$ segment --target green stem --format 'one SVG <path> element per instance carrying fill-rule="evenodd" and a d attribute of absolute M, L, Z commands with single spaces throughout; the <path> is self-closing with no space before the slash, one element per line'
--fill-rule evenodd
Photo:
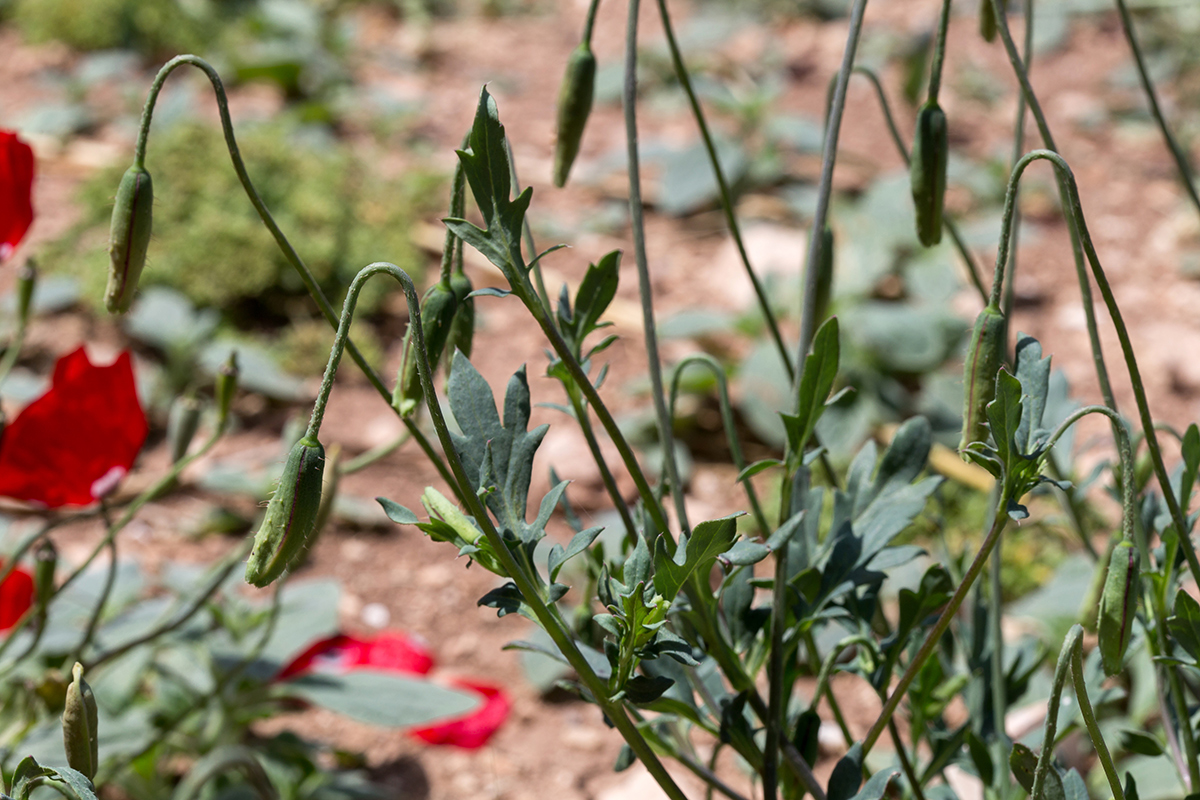
<path fill-rule="evenodd" d="M 1106 405 L 1113 409 L 1117 408 L 1100 342 L 1090 284 L 1086 274 L 1082 239 L 1077 220 L 1066 214 L 1068 230 L 1089 340 L 1100 391 Z M 1012 38 L 1002 0 L 991 0 L 998 28 L 1007 56 L 1021 86 L 1022 94 L 1037 125 L 1045 147 L 1053 152 L 1058 150 L 1041 107 L 1030 82 L 1028 72 Z M 1060 174 L 1057 181 L 1060 198 L 1064 207 L 1068 205 L 1068 193 Z"/>
<path fill-rule="evenodd" d="M 1005 341 L 1008 342 L 1007 326 L 1010 319 L 1015 297 L 1015 280 L 1018 263 L 1017 257 L 1020 226 L 1020 213 L 1018 208 L 1015 212 L 1012 236 L 1013 241 L 1008 264 L 1008 283 L 1001 311 L 1004 316 L 1006 330 Z M 1014 128 L 1011 164 L 1015 165 L 1024 152 L 1024 136 L 1027 108 L 1024 93 L 1018 93 L 1017 113 Z M 1033 0 L 1026 0 L 1024 10 L 1025 25 L 1024 40 L 1024 65 L 1027 72 L 1031 71 L 1031 64 L 1033 53 L 1033 39 L 1034 27 Z"/>
<path fill-rule="evenodd" d="M 879 716 L 869 731 L 863 743 L 863 754 L 865 758 L 879 738 L 917 674 L 934 651 L 989 557 L 1007 522 L 1002 493 L 1000 507 L 994 515 L 991 528 L 958 587 L 919 650 L 913 658 L 885 703 Z"/>
<path fill-rule="evenodd" d="M 720 411 L 733 464 L 740 474 L 746 467 L 745 461 L 734 419 L 728 391 L 728 380 L 724 370 L 714 357 L 705 353 L 691 355 L 680 361 L 676 366 L 672 376 L 669 400 L 669 410 L 672 420 L 674 416 L 681 377 L 688 366 L 695 364 L 707 367 L 713 375 L 717 383 Z M 750 479 L 746 478 L 742 481 L 755 521 L 764 536 L 771 530 Z"/>
<path fill-rule="evenodd" d="M 692 85 L 689 73 L 676 40 L 665 0 L 657 0 L 666 38 L 676 76 L 687 97 L 702 138 L 717 183 L 723 212 L 741 262 L 751 283 L 768 328 L 790 381 L 794 379 L 794 368 L 766 291 L 751 264 L 736 216 L 733 197 L 719 160 L 718 153 L 701 105 Z"/>
<path fill-rule="evenodd" d="M 1147 97 L 1152 114 L 1158 124 L 1167 145 L 1176 163 L 1182 183 L 1192 203 L 1200 212 L 1200 199 L 1186 155 L 1171 131 L 1161 109 L 1156 92 L 1147 70 L 1136 34 L 1134 24 L 1125 0 L 1115 0 L 1122 22 L 1122 26 L 1133 55 L 1140 80 Z"/>
<path fill-rule="evenodd" d="M 1043 798 L 1046 775 L 1051 768 L 1057 732 L 1057 720 L 1060 707 L 1060 701 L 1070 664 L 1071 656 L 1076 640 L 1082 636 L 1082 628 L 1077 625 L 1072 627 L 1065 639 L 1056 664 L 1051 692 L 1049 697 L 1045 722 L 1042 749 L 1038 757 L 1030 798 Z"/>
<path fill-rule="evenodd" d="M 636 538 L 636 527 L 627 503 L 620 492 L 610 468 L 601 450 L 592 425 L 587 406 L 580 397 L 576 387 L 566 387 L 566 393 L 571 402 L 577 420 L 593 459 L 597 466 L 606 489 L 622 521 L 630 541 Z"/>
<path fill-rule="evenodd" d="M 412 437 L 407 430 L 391 441 L 363 453 L 358 456 L 339 465 L 339 473 L 343 476 L 355 473 L 376 463 L 397 450 Z"/>
<path fill-rule="evenodd" d="M 1069 635 L 1074 639 L 1072 647 L 1072 673 L 1074 686 L 1082 717 L 1106 776 L 1115 800 L 1124 800 L 1124 793 L 1110 753 L 1097 723 L 1087 690 L 1083 667 L 1082 646 L 1082 626 L 1074 625 Z"/>
<path fill-rule="evenodd" d="M 653 303 L 653 296 L 645 244 L 644 211 L 641 192 L 636 111 L 637 93 L 637 31 L 640 0 L 630 0 L 625 41 L 623 103 L 626 142 L 631 226 L 643 320 L 643 330 L 649 370 L 650 386 L 658 427 L 659 439 L 664 455 L 664 472 L 667 477 L 681 531 L 685 533 L 690 531 L 674 448 L 674 437 L 664 395 L 661 363 L 659 357 Z M 669 528 L 663 528 L 664 535 L 670 536 Z"/>
<path fill-rule="evenodd" d="M 94 637 L 104 610 L 113 588 L 118 567 L 118 556 L 115 536 L 107 541 L 110 554 L 110 563 L 103 587 L 90 616 L 83 636 L 66 662 L 73 663 L 83 661 L 83 653 Z M 105 513 L 104 518 L 110 528 L 111 523 Z"/>
<path fill-rule="evenodd" d="M 226 145 L 236 173 L 251 203 L 276 242 L 286 259 L 297 272 L 309 293 L 332 328 L 338 328 L 338 318 L 333 307 L 309 269 L 278 226 L 250 179 L 235 138 L 226 95 L 220 76 L 210 64 L 195 55 L 182 55 L 169 60 L 160 70 L 153 81 L 142 115 L 134 157 L 134 166 L 143 168 L 148 134 L 157 98 L 167 77 L 179 66 L 188 63 L 204 72 L 214 89 Z M 392 394 L 379 375 L 367 362 L 355 344 L 348 340 L 347 346 L 353 359 L 371 384 L 390 407 Z M 428 445 L 428 441 L 410 420 L 403 421 L 449 486 L 455 486 L 442 457 Z"/>
<path fill-rule="evenodd" d="M 387 273 L 402 285 L 408 304 L 419 377 L 430 416 L 454 476 L 463 488 L 465 504 L 491 545 L 500 564 L 517 587 L 526 603 L 607 717 L 621 733 L 634 752 L 672 800 L 687 800 L 620 704 L 609 701 L 604 683 L 595 673 L 574 642 L 569 629 L 547 604 L 534 580 L 516 559 L 505 540 L 495 527 L 480 497 L 467 489 L 472 485 L 456 452 L 436 394 L 421 325 L 420 301 L 412 281 L 404 271 L 392 264 L 377 262 L 362 269 L 352 282 L 346 303 L 352 311 L 351 299 L 366 280 L 378 273 Z M 335 357 L 331 351 L 330 365 L 336 367 Z"/>
<path fill-rule="evenodd" d="M 901 158 L 907 167 L 910 162 L 910 154 L 895 122 L 890 106 L 878 77 L 871 68 L 864 66 L 855 66 L 852 71 L 866 77 L 873 87 L 885 120 L 886 126 Z M 969 280 L 979 294 L 983 302 L 987 302 L 988 292 L 982 283 L 977 264 L 961 233 L 949 214 L 943 213 L 943 227 L 950 236 L 965 266 Z"/>
<path fill-rule="evenodd" d="M 928 89 L 928 102 L 937 104 L 945 55 L 951 4 L 951 0 L 943 0 L 936 39 Z"/>
<path fill-rule="evenodd" d="M 832 180 L 841 123 L 843 118 L 848 85 L 862 28 L 867 0 L 854 0 L 850 15 L 847 42 L 835 86 L 823 142 L 822 164 L 817 197 L 805 263 L 812 266 L 820 263 L 822 232 L 827 224 L 828 210 L 832 192 Z M 796 362 L 797 368 L 792 384 L 793 406 L 798 406 L 800 381 L 804 360 L 809 350 L 815 330 L 815 320 L 817 285 L 817 269 L 806 269 Z"/>
<path fill-rule="evenodd" d="M 595 20 L 597 15 L 600 0 L 591 0 L 588 10 L 583 34 L 582 41 L 590 45 L 592 38 Z"/>
<path fill-rule="evenodd" d="M 905 746 L 901 738 L 900 733 L 893 719 L 888 719 L 888 726 L 889 734 L 892 740 L 894 749 L 900 761 L 902 769 L 910 786 L 912 792 L 916 800 L 925 800 L 919 779 L 916 775 Z"/>
<path fill-rule="evenodd" d="M 534 276 L 537 295 L 549 318 L 554 321 L 550 299 L 544 280 L 541 265 L 541 260 L 538 256 L 530 222 L 527 215 L 522 222 L 522 233 L 525 246 L 532 261 L 531 270 Z M 522 192 L 516 169 L 515 160 L 510 141 L 506 138 L 504 142 L 506 148 L 513 194 L 518 195 Z M 461 213 L 453 216 L 461 217 Z"/>

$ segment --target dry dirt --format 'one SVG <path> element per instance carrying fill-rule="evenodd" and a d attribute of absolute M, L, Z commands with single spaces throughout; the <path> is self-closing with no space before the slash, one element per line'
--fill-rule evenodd
<path fill-rule="evenodd" d="M 497 582 L 409 528 L 378 535 L 335 529 L 325 534 L 303 576 L 337 576 L 345 587 L 342 615 L 347 630 L 366 631 L 362 608 L 382 603 L 393 626 L 429 640 L 443 670 L 493 679 L 507 686 L 514 701 L 512 717 L 488 747 L 476 753 L 426 747 L 394 732 L 358 726 L 319 711 L 294 719 L 304 733 L 360 749 L 400 798 L 649 798 L 657 795 L 640 767 L 620 775 L 610 772 L 620 744 L 593 707 L 571 700 L 542 698 L 524 680 L 515 654 L 501 651 L 504 642 L 528 635 L 528 622 L 477 608 L 474 601 Z M 1156 417 L 1181 426 L 1197 416 L 1200 285 L 1180 273 L 1180 250 L 1197 245 L 1200 228 L 1174 177 L 1172 165 L 1156 133 L 1131 137 L 1110 125 L 1086 127 L 1081 122 L 1093 108 L 1123 108 L 1140 102 L 1135 95 L 1113 93 L 1105 77 L 1129 57 L 1114 14 L 1077 20 L 1065 47 L 1038 60 L 1034 81 L 1063 153 L 1075 169 L 1097 249 L 1132 331 Z M 480 85 L 488 81 L 508 128 L 522 177 L 535 188 L 532 214 L 549 213 L 567 231 L 612 196 L 606 182 L 555 189 L 549 184 L 555 95 L 566 55 L 576 42 L 587 3 L 575 0 L 538 15 L 437 22 L 426 32 L 408 28 L 386 15 L 364 10 L 361 77 L 423 101 L 423 133 L 444 145 L 436 159 L 448 172 L 453 148 L 469 123 Z M 1079 398 L 1098 403 L 1065 229 L 1052 211 L 1032 204 L 1026 210 L 1045 234 L 1021 252 L 1020 292 L 1028 300 L 1017 313 L 1015 328 L 1036 335 L 1069 375 Z M 742 285 L 727 291 L 724 283 L 741 280 L 718 214 L 705 213 L 681 221 L 651 216 L 647 236 L 659 313 L 745 296 Z M 827 83 L 840 58 L 847 24 L 802 19 L 739 31 L 713 54 L 733 72 L 771 46 L 785 52 L 791 77 L 778 101 L 784 110 L 819 116 Z M 1004 96 L 990 107 L 959 91 L 951 79 L 943 97 L 957 148 L 975 157 L 1006 148 L 1016 99 L 1002 50 L 978 39 L 973 14 L 953 18 L 947 69 L 968 63 L 996 78 Z M 65 146 L 38 141 L 37 221 L 22 257 L 65 230 L 73 221 L 72 190 L 97 165 L 129 157 L 128 132 L 102 128 Z M 475 364 L 497 390 L 520 364 L 527 363 L 535 401 L 561 402 L 554 384 L 540 376 L 546 364 L 541 337 L 514 301 L 482 299 Z M 899 165 L 865 84 L 852 87 L 843 130 L 839 186 L 852 187 Z M 352 455 L 393 438 L 400 426 L 366 384 L 350 378 L 339 381 L 323 431 L 327 443 L 338 442 Z M 555 411 L 537 409 L 534 422 L 553 423 L 535 470 L 535 493 L 545 489 L 547 465 L 576 480 L 573 497 L 589 514 L 603 511 L 605 498 L 581 440 Z M 179 499 L 147 509 L 129 535 L 144 558 L 209 558 L 229 544 L 220 540 L 182 541 L 177 528 L 204 503 L 187 491 Z M 73 58 L 59 47 L 26 47 L 12 31 L 0 30 L 0 108 L 13 116 L 45 96 L 40 70 Z M 645 371 L 636 303 L 636 275 L 629 257 L 613 314 L 621 341 L 606 354 L 613 367 L 606 394 L 620 411 L 639 408 L 643 401 L 620 391 Z M 411 446 L 343 482 L 345 492 L 364 497 L 386 495 L 412 507 L 425 484 L 439 485 L 436 475 Z M 123 345 L 113 324 L 68 313 L 36 321 L 30 346 L 46 360 L 88 340 L 101 355 Z M 728 513 L 742 506 L 727 464 L 700 464 L 687 501 L 693 520 Z M 867 10 L 866 31 L 932 29 L 939 4 L 933 0 L 879 0 Z M 629 249 L 627 230 L 618 236 L 566 234 L 574 249 L 547 262 L 547 281 L 552 288 L 613 247 Z M 620 109 L 606 104 L 595 110 L 576 175 L 622 144 Z M 620 60 L 625 4 L 603 3 L 594 46 L 601 64 Z M 221 444 L 216 459 L 263 451 L 277 438 L 280 416 L 261 415 L 276 427 L 245 430 Z M 692 138 L 691 124 L 684 115 L 642 111 L 642 129 L 680 142 Z M 1111 325 L 1101 326 L 1120 405 L 1132 412 L 1132 396 Z M 871 721 L 875 706 L 848 680 L 838 684 L 855 724 Z M 273 93 L 255 89 L 238 95 L 233 113 L 278 105 Z M 647 2 L 642 18 L 644 40 L 661 39 L 655 7 Z M 145 456 L 134 484 L 162 468 L 163 454 Z M 63 534 L 67 550 L 95 534 L 82 525 Z M 477 285 L 500 282 L 492 269 L 470 262 Z M 972 315 L 979 303 L 964 291 L 960 311 Z M 674 359 L 692 346 L 672 342 L 665 355 Z M 721 770 L 743 785 L 736 766 L 728 759 Z M 799 274 L 798 248 L 783 259 Z M 912 113 L 901 111 L 901 130 L 911 131 Z M 688 18 L 688 5 L 676 2 L 679 25 Z M 887 89 L 897 96 L 899 77 L 890 74 Z M 397 60 L 424 66 L 397 72 Z M 684 776 L 689 797 L 701 794 Z"/>

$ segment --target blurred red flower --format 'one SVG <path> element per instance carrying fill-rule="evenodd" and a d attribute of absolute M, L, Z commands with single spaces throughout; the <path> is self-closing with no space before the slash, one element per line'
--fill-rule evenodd
<path fill-rule="evenodd" d="M 12 131 L 0 130 L 0 261 L 5 260 L 22 240 L 33 220 L 33 212 L 31 195 L 34 170 L 34 156 L 31 148 Z"/>
<path fill-rule="evenodd" d="M 429 651 L 417 639 L 399 633 L 385 632 L 372 639 L 361 639 L 342 634 L 317 641 L 285 667 L 277 676 L 277 680 L 284 680 L 306 673 L 343 673 L 357 667 L 369 667 L 423 675 L 432 669 L 434 661 Z"/>
<path fill-rule="evenodd" d="M 399 632 L 384 632 L 373 638 L 359 638 L 341 634 L 317 641 L 281 670 L 275 680 L 284 680 L 308 673 L 343 673 L 358 668 L 370 668 L 419 675 L 427 674 L 433 668 L 434 660 L 428 649 L 415 638 Z M 410 734 L 432 744 L 445 744 L 470 749 L 482 747 L 503 723 L 512 705 L 501 687 L 468 679 L 452 678 L 446 681 L 446 685 L 480 694 L 483 702 L 477 710 L 459 719 L 431 726 L 409 730 Z"/>
<path fill-rule="evenodd" d="M 23 615 L 32 605 L 34 594 L 34 582 L 30 573 L 20 567 L 16 567 L 0 584 L 0 631 L 6 631 L 14 626 Z M 5 569 L 4 562 L 0 559 L 0 573 Z"/>
<path fill-rule="evenodd" d="M 452 687 L 476 692 L 482 696 L 483 704 L 479 709 L 459 719 L 423 728 L 409 730 L 410 734 L 430 744 L 446 744 L 468 749 L 481 748 L 501 726 L 509 713 L 511 704 L 505 692 L 499 686 L 462 678 L 451 678 L 446 682 Z"/>
<path fill-rule="evenodd" d="M 136 393 L 130 354 L 124 351 L 109 367 L 92 366 L 83 347 L 57 360 L 50 390 L 24 408 L 4 430 L 0 443 L 0 495 L 54 508 L 66 505 L 88 505 L 107 494 L 128 473 L 147 436 L 148 426 Z"/>

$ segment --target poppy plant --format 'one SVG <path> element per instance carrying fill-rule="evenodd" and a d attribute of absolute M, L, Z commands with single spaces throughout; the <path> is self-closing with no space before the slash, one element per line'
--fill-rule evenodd
<path fill-rule="evenodd" d="M 34 170 L 33 150 L 12 131 L 0 130 L 0 261 L 7 259 L 24 237 L 33 220 L 32 195 L 32 186 Z"/>
<path fill-rule="evenodd" d="M 23 409 L 5 429 L 0 444 L 0 495 L 52 508 L 68 505 L 89 505 L 109 493 L 129 470 L 147 437 L 148 425 L 136 393 L 130 354 L 124 351 L 111 366 L 97 367 L 90 362 L 83 346 L 57 360 L 50 389 Z"/>
<path fill-rule="evenodd" d="M 359 638 L 341 634 L 317 641 L 282 669 L 275 680 L 284 680 L 310 673 L 345 673 L 361 667 L 417 675 L 427 674 L 435 664 L 432 655 L 424 645 L 414 638 L 398 632 L 384 632 L 373 638 Z M 447 685 L 481 695 L 482 702 L 479 708 L 461 718 L 426 727 L 410 729 L 409 734 L 431 744 L 449 745 L 470 749 L 482 747 L 500 727 L 508 715 L 511 705 L 506 693 L 499 686 L 462 678 L 452 678 L 445 681 Z"/>

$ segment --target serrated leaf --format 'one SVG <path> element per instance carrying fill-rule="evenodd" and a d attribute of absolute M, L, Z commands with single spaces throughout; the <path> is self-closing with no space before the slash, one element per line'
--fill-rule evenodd
<path fill-rule="evenodd" d="M 1006 367 L 1002 367 L 997 375 L 995 399 L 985 407 L 1000 462 L 1011 467 L 1017 455 L 1015 439 L 1022 415 L 1021 383 L 1008 372 Z"/>
<path fill-rule="evenodd" d="M 600 527 L 595 527 L 580 532 L 573 537 L 564 551 L 560 545 L 556 545 L 552 550 L 548 560 L 548 568 L 550 580 L 555 581 L 559 571 L 566 562 L 577 555 L 584 552 L 604 529 Z"/>
<path fill-rule="evenodd" d="M 736 515 L 700 523 L 694 528 L 691 537 L 682 537 L 673 559 L 668 553 L 665 540 L 661 534 L 656 543 L 654 558 L 654 590 L 669 602 L 674 600 L 694 570 L 706 575 L 719 555 L 729 549 L 736 535 Z"/>
<path fill-rule="evenodd" d="M 1024 395 L 1023 411 L 1015 436 L 1016 445 L 1024 454 L 1033 452 L 1036 435 L 1041 426 L 1048 393 L 1051 364 L 1050 356 L 1043 358 L 1041 344 L 1031 336 L 1022 334 L 1018 338 L 1015 349 L 1015 363 L 1016 375 Z"/>

